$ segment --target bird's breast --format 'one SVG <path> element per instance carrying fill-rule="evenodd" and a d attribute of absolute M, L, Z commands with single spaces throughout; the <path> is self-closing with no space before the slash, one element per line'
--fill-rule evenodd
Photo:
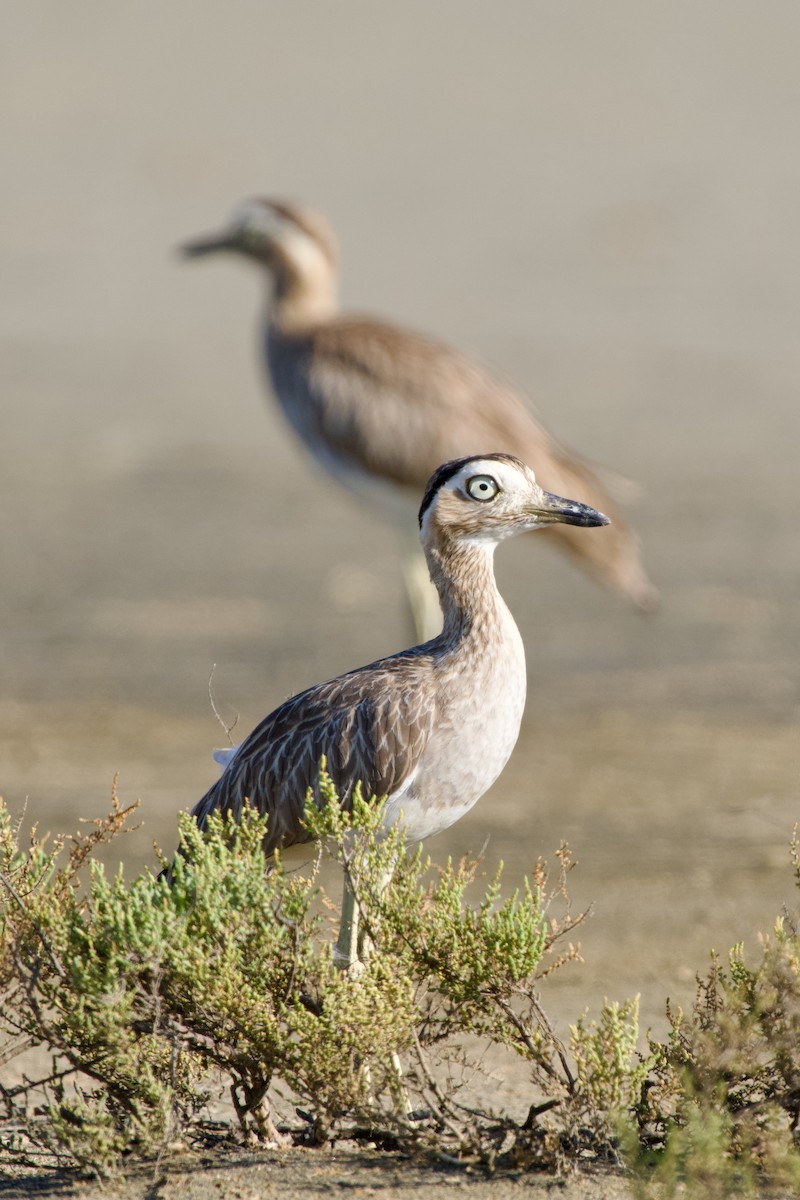
<path fill-rule="evenodd" d="M 516 744 L 525 703 L 526 679 L 524 651 L 520 635 L 509 615 L 501 639 L 460 649 L 458 670 L 445 660 L 441 663 L 435 726 L 412 780 L 402 792 L 388 799 L 386 820 L 393 823 L 401 814 L 410 841 L 422 840 L 448 827 L 469 811 L 500 775 Z"/>

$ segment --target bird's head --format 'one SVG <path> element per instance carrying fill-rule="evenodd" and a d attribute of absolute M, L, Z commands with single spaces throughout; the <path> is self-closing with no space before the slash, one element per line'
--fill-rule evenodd
<path fill-rule="evenodd" d="M 282 260 L 301 262 L 322 255 L 331 267 L 335 267 L 337 254 L 336 240 L 325 218 L 321 215 L 286 202 L 269 199 L 252 199 L 243 202 L 236 207 L 226 225 L 218 232 L 191 241 L 180 247 L 187 257 L 198 257 L 221 252 L 236 253 L 255 260 L 272 268 L 280 267 Z"/>
<path fill-rule="evenodd" d="M 531 469 L 513 455 L 494 453 L 454 460 L 439 467 L 428 482 L 419 513 L 419 521 L 423 542 L 455 541 L 494 544 L 511 536 L 560 523 L 582 526 L 600 526 L 609 524 L 609 518 L 588 505 L 551 494 L 539 486 Z"/>
<path fill-rule="evenodd" d="M 238 205 L 226 226 L 216 233 L 190 241 L 180 248 L 186 257 L 193 258 L 224 252 L 246 257 L 268 269 L 274 278 L 278 301 L 301 302 L 298 306 L 316 310 L 313 315 L 328 315 L 335 307 L 337 256 L 336 239 L 325 217 L 296 205 L 271 199 L 251 199 Z"/>

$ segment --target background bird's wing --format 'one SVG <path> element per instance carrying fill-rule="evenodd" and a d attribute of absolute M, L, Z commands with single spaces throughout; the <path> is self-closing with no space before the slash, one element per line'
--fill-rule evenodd
<path fill-rule="evenodd" d="M 294 394 L 294 421 L 306 423 L 297 429 L 335 474 L 341 465 L 402 485 L 417 501 L 430 475 L 441 463 L 456 457 L 498 451 L 514 454 L 532 467 L 542 488 L 591 505 L 612 518 L 600 536 L 587 537 L 584 530 L 560 523 L 544 535 L 561 545 L 587 572 L 646 610 L 654 605 L 658 596 L 641 563 L 638 538 L 625 521 L 608 489 L 583 457 L 560 445 L 541 425 L 515 389 L 458 350 L 423 336 L 368 319 L 338 318 L 294 338 L 284 335 L 276 338 L 270 357 L 278 393 Z"/>
<path fill-rule="evenodd" d="M 403 790 L 414 774 L 433 726 L 434 706 L 427 683 L 432 668 L 430 658 L 411 653 L 384 660 L 315 687 L 292 698 L 268 715 L 242 743 L 221 776 L 192 811 L 202 829 L 212 811 L 230 812 L 238 818 L 246 801 L 269 816 L 267 850 L 309 840 L 302 821 L 309 788 L 318 797 L 320 765 L 323 757 L 345 808 L 350 806 L 355 785 L 360 782 L 364 797 L 391 795 Z"/>
<path fill-rule="evenodd" d="M 443 462 L 458 456 L 501 450 L 512 452 L 524 437 L 537 433 L 544 445 L 551 440 L 513 389 L 492 376 L 487 370 L 455 349 L 418 334 L 366 319 L 338 318 L 299 336 L 279 335 L 270 340 L 269 361 L 277 394 L 292 397 L 292 410 L 286 412 L 304 438 L 340 458 L 346 465 L 412 490 L 417 499 L 431 474 Z"/>

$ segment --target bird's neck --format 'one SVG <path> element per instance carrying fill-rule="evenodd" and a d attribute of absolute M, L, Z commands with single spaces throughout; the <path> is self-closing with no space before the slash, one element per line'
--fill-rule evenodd
<path fill-rule="evenodd" d="M 320 258 L 304 264 L 285 264 L 274 273 L 272 291 L 268 306 L 269 323 L 286 333 L 333 318 L 339 310 L 337 281 L 332 267 Z"/>
<path fill-rule="evenodd" d="M 444 620 L 441 638 L 446 642 L 460 641 L 466 638 L 497 640 L 510 618 L 509 611 L 498 591 L 493 568 L 494 544 L 478 542 L 439 543 L 426 547 L 426 556 L 432 581 L 438 592 Z"/>

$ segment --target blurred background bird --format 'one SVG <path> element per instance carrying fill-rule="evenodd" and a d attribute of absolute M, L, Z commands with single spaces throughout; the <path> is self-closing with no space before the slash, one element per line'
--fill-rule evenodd
<path fill-rule="evenodd" d="M 394 523 L 407 547 L 405 579 L 416 632 L 420 638 L 432 637 L 440 626 L 439 606 L 414 539 L 413 511 L 421 489 L 440 462 L 491 450 L 509 453 L 530 464 L 544 489 L 574 497 L 613 516 L 613 525 L 604 539 L 586 539 L 565 523 L 555 526 L 547 536 L 597 581 L 615 590 L 643 611 L 655 607 L 658 595 L 641 562 L 638 538 L 621 517 L 608 490 L 584 459 L 559 445 L 539 423 L 516 390 L 459 350 L 432 338 L 371 317 L 340 315 L 338 304 L 338 256 L 335 236 L 323 215 L 276 199 L 253 199 L 240 205 L 223 231 L 185 244 L 182 251 L 191 258 L 222 252 L 237 253 L 262 267 L 268 278 L 269 290 L 263 351 L 272 388 L 287 420 L 316 460 L 349 490 L 366 492 Z"/>

